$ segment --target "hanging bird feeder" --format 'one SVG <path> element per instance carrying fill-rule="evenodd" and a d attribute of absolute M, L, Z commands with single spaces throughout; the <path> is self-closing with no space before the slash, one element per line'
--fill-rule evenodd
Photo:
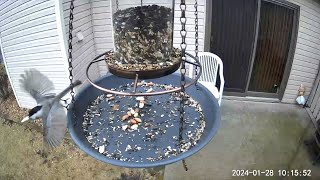
<path fill-rule="evenodd" d="M 170 4 L 158 3 L 147 4 L 142 1 L 138 6 L 130 6 L 123 1 L 113 0 L 111 8 L 113 29 L 114 49 L 106 52 L 93 59 L 87 66 L 86 75 L 90 84 L 75 96 L 72 90 L 72 102 L 68 108 L 69 131 L 77 146 L 85 152 L 95 158 L 104 162 L 120 166 L 136 168 L 161 166 L 183 160 L 200 150 L 213 138 L 220 124 L 220 110 L 216 99 L 204 86 L 196 83 L 201 74 L 201 66 L 197 58 L 198 50 L 198 35 L 197 0 L 195 4 L 196 56 L 186 53 L 186 32 L 185 27 L 186 19 L 185 14 L 186 6 L 184 0 L 180 4 L 181 14 L 180 21 L 182 26 L 181 33 L 182 41 L 179 48 L 173 48 L 173 32 L 174 0 Z M 92 80 L 88 72 L 92 65 L 101 61 L 106 61 L 110 73 L 97 80 Z M 69 30 L 69 60 L 70 80 L 72 83 L 72 39 L 73 1 L 71 1 Z M 192 79 L 185 77 L 187 62 L 197 66 L 196 77 Z M 171 74 L 180 68 L 180 74 Z"/>
<path fill-rule="evenodd" d="M 181 54 L 179 49 L 173 47 L 173 38 L 174 2 L 166 4 L 160 3 L 147 4 L 143 1 L 137 6 L 129 7 L 125 1 L 112 0 L 112 16 L 113 32 L 114 48 L 115 52 L 106 54 L 106 60 L 110 72 L 118 76 L 128 78 L 135 78 L 137 74 L 140 79 L 156 78 L 170 74 L 177 70 L 179 68 L 181 60 Z"/>

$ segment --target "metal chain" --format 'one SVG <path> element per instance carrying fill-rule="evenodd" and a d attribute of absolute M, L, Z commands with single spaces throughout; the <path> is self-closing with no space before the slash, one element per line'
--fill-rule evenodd
<path fill-rule="evenodd" d="M 186 56 L 185 54 L 187 45 L 185 39 L 186 41 L 186 36 L 187 32 L 185 28 L 186 23 L 186 19 L 185 15 L 186 7 L 185 0 L 181 0 L 180 7 L 181 13 L 180 22 L 182 27 L 180 31 L 180 36 L 181 34 L 182 41 L 180 45 L 181 49 L 181 55 L 182 59 L 180 71 L 181 73 L 181 79 L 180 84 L 181 88 L 180 95 L 180 119 L 179 136 L 180 148 L 180 152 L 181 152 L 183 140 L 183 134 L 184 118 L 185 90 L 185 86 L 186 82 L 185 79 L 186 69 L 185 64 Z M 187 172 L 188 169 L 185 160 L 182 160 L 184 168 Z"/>
<path fill-rule="evenodd" d="M 119 2 L 120 1 L 116 0 L 116 11 L 120 10 L 119 9 Z"/>
<path fill-rule="evenodd" d="M 73 5 L 74 0 L 71 0 L 70 5 L 69 25 L 69 29 L 68 46 L 69 44 L 68 51 L 68 62 L 69 66 L 68 69 L 69 71 L 69 75 L 70 85 L 74 84 L 73 83 L 73 72 L 72 74 L 73 69 L 72 62 L 72 41 L 73 37 L 72 33 L 73 29 L 73 21 L 74 15 L 73 17 L 74 3 Z M 74 97 L 75 95 L 74 88 L 71 88 L 70 94 L 71 96 L 71 103 L 74 103 Z M 69 105 L 68 106 L 69 108 Z"/>
<path fill-rule="evenodd" d="M 198 2 L 199 1 L 195 0 L 194 9 L 195 7 L 195 13 L 194 11 L 195 19 L 195 58 L 198 59 L 198 50 L 199 52 L 198 47 L 199 46 L 198 39 Z M 198 66 L 196 66 L 195 69 L 195 77 L 197 77 L 198 73 Z M 197 86 L 197 81 L 196 84 Z"/>

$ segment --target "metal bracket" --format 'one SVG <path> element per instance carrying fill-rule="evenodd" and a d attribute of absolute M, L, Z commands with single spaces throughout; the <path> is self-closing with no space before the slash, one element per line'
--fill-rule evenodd
<path fill-rule="evenodd" d="M 102 57 L 106 54 L 110 52 L 108 51 L 98 56 L 91 61 L 88 65 L 86 69 L 86 76 L 90 84 L 94 86 L 96 88 L 108 93 L 125 96 L 149 96 L 160 95 L 170 93 L 177 92 L 181 90 L 181 87 L 176 88 L 168 90 L 156 92 L 141 93 L 137 93 L 133 92 L 132 93 L 116 91 L 102 87 L 93 82 L 93 81 L 89 76 L 89 70 L 92 64 L 105 60 L 103 59 L 99 59 Z M 196 83 L 201 75 L 202 73 L 202 67 L 199 61 L 195 57 L 190 54 L 186 52 L 185 54 L 191 58 L 195 60 L 196 63 L 193 64 L 196 64 L 199 68 L 199 72 L 197 76 L 190 82 L 184 85 L 186 86 L 183 87 L 187 88 Z M 189 61 L 184 61 L 187 63 L 189 63 Z M 137 80 L 137 76 L 136 79 L 134 80 Z"/>

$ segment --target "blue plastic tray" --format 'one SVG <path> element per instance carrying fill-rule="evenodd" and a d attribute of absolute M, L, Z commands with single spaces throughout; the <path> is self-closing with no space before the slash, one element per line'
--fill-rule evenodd
<path fill-rule="evenodd" d="M 161 166 L 173 163 L 184 159 L 192 155 L 197 152 L 207 144 L 209 143 L 216 133 L 220 125 L 220 108 L 216 99 L 205 87 L 198 83 L 197 87 L 194 85 L 186 89 L 187 93 L 194 99 L 200 103 L 205 117 L 206 125 L 205 129 L 197 145 L 186 152 L 167 158 L 161 160 L 153 161 L 133 162 L 135 161 L 122 161 L 110 158 L 100 153 L 96 149 L 92 148 L 90 143 L 87 140 L 82 126 L 83 116 L 89 104 L 100 95 L 104 93 L 104 92 L 90 85 L 82 89 L 75 98 L 75 103 L 71 105 L 68 111 L 68 127 L 72 138 L 77 146 L 87 154 L 101 161 L 115 165 L 124 167 L 137 168 L 143 168 Z M 103 77 L 96 81 L 96 84 L 109 89 L 117 87 L 125 84 L 132 83 L 132 80 L 126 79 L 111 75 Z M 167 76 L 152 80 L 152 82 L 162 84 L 171 84 L 174 86 L 180 86 L 180 76 L 176 74 L 172 74 Z M 133 152 L 131 156 L 147 156 L 147 153 L 137 153 Z M 172 133 L 166 133 L 163 138 L 167 135 L 169 140 L 172 136 Z M 187 77 L 187 82 L 191 80 Z M 121 142 L 125 144 L 129 142 Z M 161 147 L 162 143 L 158 145 Z M 125 141 L 125 139 L 121 140 Z"/>

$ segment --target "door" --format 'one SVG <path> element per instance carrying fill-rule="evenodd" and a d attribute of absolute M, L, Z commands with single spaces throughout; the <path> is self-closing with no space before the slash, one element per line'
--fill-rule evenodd
<path fill-rule="evenodd" d="M 279 93 L 279 89 L 284 76 L 285 68 L 287 64 L 291 42 L 292 42 L 292 38 L 294 22 L 294 10 L 281 5 L 266 1 L 261 1 L 260 11 L 259 30 L 254 61 L 248 91 L 263 93 L 272 93 L 276 95 Z"/>
<path fill-rule="evenodd" d="M 225 91 L 238 92 L 244 93 L 246 89 L 248 76 L 251 63 L 251 56 L 254 45 L 256 20 L 258 4 L 256 0 L 213 0 L 212 5 L 212 16 L 210 46 L 210 51 L 219 56 L 223 60 L 224 66 Z"/>
<path fill-rule="evenodd" d="M 299 13 L 299 6 L 288 2 L 284 0 L 213 0 L 210 5 L 212 9 L 210 16 L 211 17 L 210 34 L 210 52 L 220 56 L 224 64 L 225 90 L 228 94 L 245 96 L 249 95 L 254 96 L 275 97 L 282 98 L 289 75 L 293 58 L 298 27 Z"/>

